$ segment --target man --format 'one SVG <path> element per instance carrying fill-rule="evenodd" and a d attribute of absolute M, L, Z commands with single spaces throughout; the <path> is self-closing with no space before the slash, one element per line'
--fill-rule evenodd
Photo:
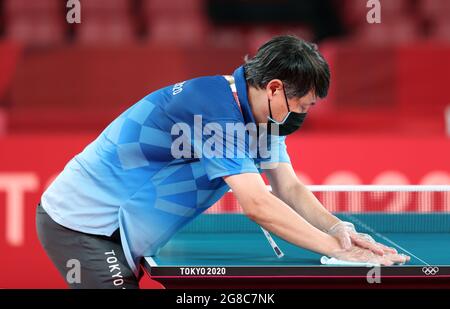
<path fill-rule="evenodd" d="M 47 253 L 62 275 L 67 278 L 67 261 L 78 261 L 81 268 L 81 280 L 67 280 L 72 288 L 137 288 L 141 274 L 140 261 L 144 255 L 154 255 L 182 227 L 215 203 L 231 187 L 245 214 L 267 230 L 296 245 L 340 260 L 377 263 L 388 265 L 407 262 L 408 258 L 356 232 L 353 227 L 330 214 L 297 178 L 291 165 L 286 149 L 284 136 L 297 131 L 315 100 L 327 96 L 330 77 L 328 65 L 314 45 L 293 36 L 280 36 L 272 39 L 260 48 L 256 56 L 237 69 L 232 76 L 216 76 L 196 78 L 155 91 L 131 107 L 116 119 L 89 145 L 71 160 L 43 195 L 37 211 L 37 227 L 40 240 Z M 236 136 L 234 131 L 230 133 L 230 126 L 249 128 L 244 135 Z M 265 172 L 273 189 L 273 195 L 267 188 L 259 172 Z M 259 148 L 265 141 L 269 155 Z M 262 129 L 254 124 L 266 124 L 269 131 Z M 258 149 L 254 151 L 255 135 Z"/>

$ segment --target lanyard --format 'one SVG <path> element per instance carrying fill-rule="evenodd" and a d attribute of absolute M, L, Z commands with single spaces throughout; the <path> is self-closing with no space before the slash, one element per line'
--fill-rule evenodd
<path fill-rule="evenodd" d="M 234 98 L 236 103 L 238 106 L 242 114 L 243 114 L 240 102 L 237 94 L 237 90 L 234 77 L 233 76 L 225 75 L 224 76 L 224 77 L 228 82 Z"/>

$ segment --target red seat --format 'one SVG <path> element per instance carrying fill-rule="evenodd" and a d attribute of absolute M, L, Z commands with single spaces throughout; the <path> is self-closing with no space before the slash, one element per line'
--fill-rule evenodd
<path fill-rule="evenodd" d="M 147 31 L 149 39 L 155 42 L 166 43 L 177 45 L 194 45 L 205 41 L 208 28 L 208 25 L 201 19 L 180 17 L 175 19 L 169 18 L 157 18 L 149 21 L 147 25 Z"/>
<path fill-rule="evenodd" d="M 161 14 L 166 15 L 171 15 L 190 14 L 195 13 L 199 15 L 203 15 L 205 4 L 205 0 L 188 0 L 190 1 L 182 0 L 143 0 L 143 10 L 145 11 L 145 15 L 152 16 Z"/>
<path fill-rule="evenodd" d="M 18 41 L 27 45 L 47 45 L 60 43 L 65 40 L 65 33 L 67 25 L 63 16 L 64 11 L 60 1 L 56 0 L 42 0 L 38 1 L 16 0 L 9 0 L 5 2 L 5 28 L 6 36 L 13 40 Z"/>
<path fill-rule="evenodd" d="M 182 0 L 143 0 L 143 22 L 147 31 L 148 39 L 153 41 L 177 45 L 192 45 L 204 43 L 207 39 L 207 35 L 209 31 L 209 25 L 204 12 L 205 0 L 192 0 L 188 1 Z"/>
<path fill-rule="evenodd" d="M 127 43 L 135 40 L 135 22 L 131 15 L 131 10 L 130 1 L 126 0 L 91 0 L 82 2 L 82 22 L 74 28 L 77 42 L 90 45 L 95 44 L 114 44 Z"/>
<path fill-rule="evenodd" d="M 100 18 L 84 18 L 81 24 L 76 26 L 76 38 L 79 43 L 84 44 L 117 44 L 130 42 L 135 40 L 135 29 L 133 20 L 126 16 L 113 16 L 111 17 L 105 16 Z"/>
<path fill-rule="evenodd" d="M 26 12 L 37 13 L 60 12 L 64 11 L 60 0 L 41 0 L 37 1 L 21 0 L 5 0 L 5 11 L 7 15 L 15 14 L 28 13 Z"/>
<path fill-rule="evenodd" d="M 419 25 L 415 19 L 406 17 L 395 19 L 389 21 L 384 21 L 380 24 L 367 24 L 357 30 L 353 36 L 353 39 L 360 41 L 379 44 L 388 43 L 400 43 L 409 42 L 420 39 L 421 35 Z"/>
<path fill-rule="evenodd" d="M 450 19 L 450 1 L 446 0 L 420 0 L 418 4 L 419 11 L 426 17 L 431 18 L 437 18 L 441 17 L 446 19 Z"/>
<path fill-rule="evenodd" d="M 53 18 L 44 18 L 38 15 L 36 16 L 23 16 L 8 20 L 6 27 L 6 35 L 11 39 L 22 43 L 29 46 L 37 46 L 52 45 L 64 42 L 65 38 L 65 23 L 59 19 Z"/>
<path fill-rule="evenodd" d="M 132 1 L 126 0 L 90 0 L 88 1 L 82 1 L 82 9 L 84 12 L 93 11 L 91 10 L 102 11 L 107 13 L 114 12 L 123 12 L 127 11 L 130 7 L 130 2 Z"/>

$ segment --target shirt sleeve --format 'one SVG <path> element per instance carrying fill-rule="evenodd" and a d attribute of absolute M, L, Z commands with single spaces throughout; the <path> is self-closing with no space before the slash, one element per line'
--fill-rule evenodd
<path fill-rule="evenodd" d="M 267 144 L 267 152 L 261 151 L 258 161 L 259 164 L 262 169 L 264 169 L 265 164 L 266 166 L 273 163 L 291 163 L 289 155 L 287 151 L 286 140 L 286 136 L 269 136 Z"/>
<path fill-rule="evenodd" d="M 260 173 L 255 164 L 256 154 L 251 148 L 249 139 L 245 132 L 243 123 L 230 119 L 207 124 L 203 128 L 203 133 L 199 134 L 197 129 L 193 142 L 195 153 L 199 158 L 206 171 L 208 177 L 211 181 L 216 178 L 238 174 L 249 173 Z"/>

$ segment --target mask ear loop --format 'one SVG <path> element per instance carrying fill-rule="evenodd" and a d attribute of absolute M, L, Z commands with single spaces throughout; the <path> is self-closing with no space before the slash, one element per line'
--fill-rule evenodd
<path fill-rule="evenodd" d="M 269 98 L 268 97 L 268 102 L 270 118 L 273 122 L 279 124 L 279 125 L 284 123 L 291 113 L 289 105 L 288 100 L 284 86 L 283 87 L 283 91 L 285 98 L 286 103 L 288 111 L 288 112 L 284 118 L 281 122 L 279 122 L 273 119 L 272 115 L 271 106 L 271 102 Z"/>
<path fill-rule="evenodd" d="M 288 109 L 288 113 L 290 113 L 290 109 L 287 96 L 285 87 L 284 86 L 283 84 L 283 92 L 285 97 L 286 103 Z"/>
<path fill-rule="evenodd" d="M 268 103 L 269 111 L 270 119 L 273 119 L 272 115 L 271 106 L 271 102 L 269 97 L 268 99 Z"/>
<path fill-rule="evenodd" d="M 284 94 L 287 107 L 288 111 L 288 115 L 290 113 L 290 109 L 287 96 L 286 91 L 284 85 L 283 86 L 283 94 Z M 271 106 L 271 102 L 269 98 L 268 97 L 268 102 L 269 112 L 270 118 L 273 119 L 272 115 Z"/>

